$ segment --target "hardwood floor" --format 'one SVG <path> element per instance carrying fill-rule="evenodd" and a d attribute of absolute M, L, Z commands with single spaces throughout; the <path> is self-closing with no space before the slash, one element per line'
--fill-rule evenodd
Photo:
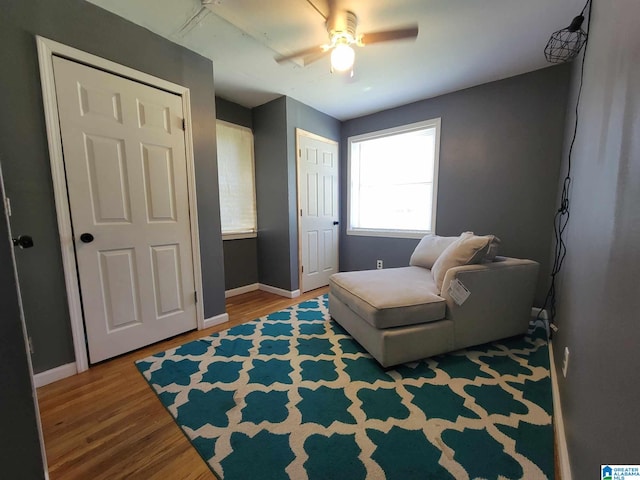
<path fill-rule="evenodd" d="M 206 330 L 190 332 L 93 366 L 88 371 L 40 388 L 37 390 L 43 429 L 50 479 L 191 479 L 211 479 L 215 477 L 172 419 L 134 365 L 134 361 L 164 350 L 254 319 L 327 292 L 326 287 L 305 294 L 295 299 L 288 299 L 261 291 L 252 292 L 227 299 L 227 310 L 230 322 Z"/>

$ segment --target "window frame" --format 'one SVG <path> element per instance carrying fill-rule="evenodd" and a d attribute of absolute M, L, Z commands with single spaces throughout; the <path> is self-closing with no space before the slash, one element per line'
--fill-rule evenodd
<path fill-rule="evenodd" d="M 227 232 L 226 233 L 222 231 L 222 217 L 220 227 L 221 229 L 222 241 L 253 238 L 257 238 L 257 209 L 256 186 L 255 161 L 255 140 L 252 128 L 217 118 L 216 121 L 216 128 L 218 124 L 223 124 L 228 127 L 234 128 L 248 132 L 251 134 L 251 159 L 253 179 L 253 200 L 255 207 L 255 227 L 253 231 L 241 231 L 239 230 Z M 219 196 L 221 195 L 220 180 L 219 159 L 216 151 L 217 160 L 218 178 L 218 188 Z M 222 209 L 222 201 L 220 198 L 220 209 Z M 216 138 L 216 149 L 218 141 Z"/>
<path fill-rule="evenodd" d="M 348 137 L 347 152 L 347 226 L 346 235 L 398 238 L 420 238 L 428 234 L 435 234 L 436 228 L 437 201 L 438 185 L 441 117 L 431 119 L 398 126 Z M 352 154 L 353 144 L 368 140 L 397 135 L 431 128 L 435 128 L 435 136 L 434 159 L 432 191 L 431 226 L 430 230 L 408 230 L 353 227 L 351 219 L 352 213 Z"/>

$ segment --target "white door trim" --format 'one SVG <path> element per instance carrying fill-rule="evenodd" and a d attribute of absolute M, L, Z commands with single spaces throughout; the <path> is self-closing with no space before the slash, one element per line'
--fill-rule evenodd
<path fill-rule="evenodd" d="M 302 207 L 301 196 L 301 177 L 300 179 L 301 169 L 300 138 L 302 136 L 318 140 L 327 143 L 338 145 L 338 176 L 340 173 L 339 154 L 339 142 L 307 131 L 300 128 L 295 128 L 296 136 L 296 168 L 297 202 L 297 210 L 296 215 L 297 219 L 298 241 L 298 268 L 299 290 L 294 291 L 298 293 L 294 298 L 300 295 L 300 292 L 304 292 L 302 265 L 303 261 L 302 256 L 302 225 L 300 212 Z M 337 245 L 338 263 L 339 268 L 339 245 L 340 231 L 338 228 L 338 241 Z"/>
<path fill-rule="evenodd" d="M 187 88 L 65 45 L 36 35 L 46 125 L 55 201 L 62 256 L 76 363 L 78 373 L 86 371 L 89 367 L 82 313 L 74 244 L 71 225 L 71 219 L 64 168 L 64 161 L 58 115 L 58 109 L 53 68 L 53 55 L 59 56 L 179 95 L 182 99 L 183 112 L 185 116 L 185 141 L 192 251 L 195 288 L 198 296 L 196 310 L 198 330 L 205 328 L 203 303 L 201 265 L 196 200 L 192 129 L 191 125 L 190 92 Z"/>

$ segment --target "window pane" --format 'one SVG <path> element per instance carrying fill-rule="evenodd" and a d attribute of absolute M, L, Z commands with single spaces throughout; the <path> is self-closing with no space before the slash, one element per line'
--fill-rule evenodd
<path fill-rule="evenodd" d="M 370 184 L 387 184 L 394 183 L 399 184 L 417 182 L 433 182 L 433 171 L 435 136 L 431 134 L 416 135 L 416 131 L 409 134 L 402 134 L 389 137 L 385 137 L 359 142 L 360 152 L 360 159 L 364 162 L 360 176 L 360 182 Z"/>
<path fill-rule="evenodd" d="M 418 230 L 427 231 L 431 229 L 431 200 L 432 184 L 415 184 L 411 185 L 373 186 L 361 188 L 359 203 L 367 206 L 359 211 L 358 227 L 369 229 Z"/>

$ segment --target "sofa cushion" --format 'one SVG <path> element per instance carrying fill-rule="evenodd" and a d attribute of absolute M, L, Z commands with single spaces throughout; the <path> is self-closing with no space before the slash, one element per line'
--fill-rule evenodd
<path fill-rule="evenodd" d="M 446 304 L 444 299 L 438 296 L 434 280 L 429 270 L 414 266 L 409 267 L 337 273 L 330 277 L 330 289 L 333 294 L 372 326 L 379 329 L 437 321 L 445 317 Z"/>
<path fill-rule="evenodd" d="M 447 247 L 443 253 L 438 257 L 431 270 L 437 289 L 438 294 L 441 290 L 446 272 L 451 268 L 464 265 L 477 264 L 482 262 L 489 251 L 496 237 L 492 235 L 482 236 L 477 236 L 470 232 L 464 232 L 457 240 Z"/>
<path fill-rule="evenodd" d="M 449 245 L 458 239 L 460 237 L 445 237 L 434 235 L 426 235 L 419 242 L 410 258 L 409 265 L 422 267 L 431 269 L 437 259 Z"/>

